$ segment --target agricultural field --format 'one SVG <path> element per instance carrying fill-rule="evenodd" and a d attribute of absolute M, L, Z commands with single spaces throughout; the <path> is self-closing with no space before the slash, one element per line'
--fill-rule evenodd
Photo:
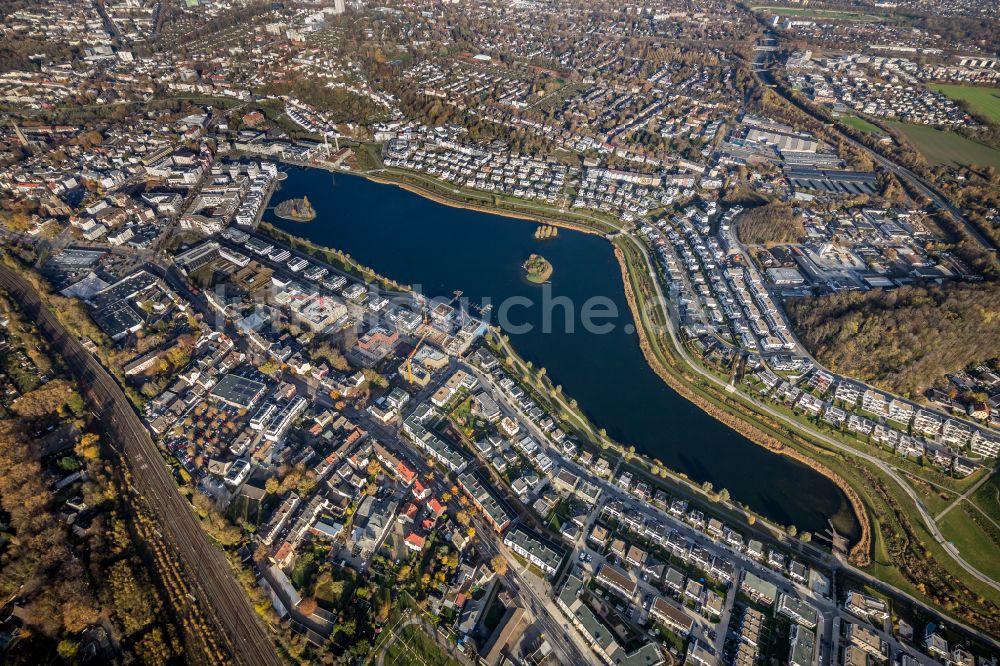
<path fill-rule="evenodd" d="M 993 123 L 1000 124 L 1000 88 L 995 87 L 942 84 L 930 85 L 932 89 L 942 93 L 953 100 L 967 102 L 971 111 Z"/>
<path fill-rule="evenodd" d="M 847 115 L 839 117 L 839 121 L 860 131 L 870 134 L 883 134 L 882 130 L 877 126 L 857 116 Z"/>
<path fill-rule="evenodd" d="M 889 121 L 889 125 L 903 134 L 924 157 L 931 164 L 953 165 L 957 166 L 975 164 L 982 166 L 993 166 L 1000 169 L 1000 151 L 970 140 L 953 132 L 933 128 L 928 126 Z"/>

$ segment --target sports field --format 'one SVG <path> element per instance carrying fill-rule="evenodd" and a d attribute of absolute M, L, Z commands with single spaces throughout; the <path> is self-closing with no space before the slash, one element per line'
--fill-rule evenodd
<path fill-rule="evenodd" d="M 993 166 L 1000 169 L 1000 151 L 970 140 L 951 131 L 936 129 L 928 126 L 892 121 L 888 121 L 889 125 L 900 131 L 930 163 L 948 165 L 966 165 Z"/>
<path fill-rule="evenodd" d="M 965 100 L 974 113 L 985 118 L 991 122 L 1000 124 L 1000 88 L 981 86 L 969 86 L 946 84 L 937 84 L 930 87 L 954 100 Z"/>

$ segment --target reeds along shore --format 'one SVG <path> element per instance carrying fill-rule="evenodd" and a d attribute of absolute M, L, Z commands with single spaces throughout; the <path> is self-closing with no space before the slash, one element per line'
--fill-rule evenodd
<path fill-rule="evenodd" d="M 640 313 L 632 290 L 624 255 L 616 246 L 614 252 L 620 267 L 626 298 L 635 321 L 642 351 L 647 362 L 662 380 L 680 395 L 693 403 L 711 416 L 753 442 L 771 451 L 798 461 L 832 481 L 847 497 L 861 529 L 861 535 L 849 554 L 850 561 L 856 566 L 865 566 L 871 563 L 871 525 L 869 517 L 857 492 L 840 476 L 813 458 L 785 445 L 748 422 L 718 407 L 694 392 L 664 367 L 653 352 L 646 332 L 641 323 Z M 414 185 L 363 174 L 358 174 L 374 182 L 396 186 L 443 205 L 503 216 L 516 219 L 527 220 L 593 234 L 604 235 L 600 231 L 584 225 L 542 216 L 533 216 L 487 206 L 461 203 Z"/>
<path fill-rule="evenodd" d="M 615 255 L 621 270 L 627 301 L 637 324 L 636 328 L 640 339 L 640 346 L 648 364 L 672 389 L 710 415 L 753 442 L 773 452 L 787 456 L 809 467 L 832 481 L 846 495 L 862 531 L 860 537 L 849 553 L 849 559 L 856 566 L 870 565 L 871 527 L 868 515 L 858 494 L 842 477 L 812 458 L 784 444 L 749 423 L 712 403 L 693 391 L 665 368 L 653 352 L 646 331 L 641 324 L 640 313 L 631 285 L 624 256 L 621 250 L 615 247 Z"/>

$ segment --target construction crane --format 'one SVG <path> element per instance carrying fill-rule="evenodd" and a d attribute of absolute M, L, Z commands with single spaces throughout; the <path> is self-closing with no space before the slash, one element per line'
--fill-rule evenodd
<path fill-rule="evenodd" d="M 429 317 L 426 311 L 424 313 L 424 322 L 426 329 L 406 359 L 406 363 L 407 379 L 411 384 L 415 383 L 412 368 L 412 361 L 416 353 L 421 347 L 431 332 L 430 326 L 427 326 Z M 450 306 L 463 295 L 462 290 L 455 290 L 453 298 L 447 303 Z"/>

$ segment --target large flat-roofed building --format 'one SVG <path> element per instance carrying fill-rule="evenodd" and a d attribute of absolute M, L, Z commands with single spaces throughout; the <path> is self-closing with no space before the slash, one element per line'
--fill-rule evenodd
<path fill-rule="evenodd" d="M 157 284 L 160 278 L 145 270 L 139 270 L 122 279 L 96 294 L 94 298 L 95 305 L 102 306 L 123 299 L 131 299 Z"/>
<path fill-rule="evenodd" d="M 425 426 L 419 414 L 425 413 L 421 405 L 412 414 L 404 420 L 403 430 L 412 440 L 418 446 L 433 458 L 454 472 L 461 472 L 473 457 L 458 445 L 439 436 Z"/>
<path fill-rule="evenodd" d="M 620 595 L 629 600 L 633 600 L 637 592 L 638 584 L 621 568 L 605 562 L 601 567 L 596 578 L 597 583 Z"/>
<path fill-rule="evenodd" d="M 652 642 L 645 643 L 631 652 L 627 652 L 622 645 L 617 642 L 615 632 L 604 624 L 594 613 L 584 600 L 585 588 L 583 580 L 574 574 L 570 574 L 557 597 L 557 604 L 568 616 L 576 627 L 590 644 L 593 650 L 608 663 L 620 666 L 657 666 L 664 661 L 663 655 L 656 643 Z"/>
<path fill-rule="evenodd" d="M 556 573 L 564 558 L 564 550 L 538 534 L 521 526 L 517 526 L 509 531 L 504 538 L 504 544 L 516 553 L 538 567 L 547 576 L 551 577 Z"/>
<path fill-rule="evenodd" d="M 263 394 L 266 388 L 264 383 L 235 374 L 227 374 L 210 390 L 210 396 L 236 408 L 245 409 L 252 407 Z"/>
<path fill-rule="evenodd" d="M 348 314 L 347 306 L 338 299 L 332 296 L 315 293 L 294 297 L 289 304 L 291 311 L 298 321 L 303 323 L 315 332 L 322 332 L 327 330 Z"/>
<path fill-rule="evenodd" d="M 790 666 L 811 666 L 815 663 L 814 659 L 815 647 L 815 635 L 813 631 L 797 624 L 793 624 L 790 629 L 790 648 L 788 662 Z"/>
<path fill-rule="evenodd" d="M 92 316 L 97 325 L 105 332 L 112 341 L 119 341 L 131 333 L 137 332 L 142 328 L 144 321 L 127 300 L 122 299 L 111 303 L 95 311 Z"/>
<path fill-rule="evenodd" d="M 799 599 L 784 593 L 780 593 L 778 601 L 778 612 L 793 621 L 807 628 L 811 629 L 816 627 L 818 620 L 818 611 L 810 605 Z"/>
<path fill-rule="evenodd" d="M 741 590 L 748 594 L 753 600 L 769 605 L 774 603 L 777 595 L 777 587 L 772 583 L 762 579 L 751 572 L 747 571 L 741 584 Z"/>
<path fill-rule="evenodd" d="M 854 623 L 844 622 L 844 632 L 846 640 L 851 644 L 866 652 L 874 658 L 881 661 L 888 659 L 889 653 L 888 645 L 874 630 L 867 626 Z"/>
<path fill-rule="evenodd" d="M 651 605 L 649 613 L 654 620 L 682 637 L 686 637 L 691 631 L 694 625 L 694 620 L 679 606 L 662 597 L 656 597 Z"/>
<path fill-rule="evenodd" d="M 459 475 L 458 480 L 459 484 L 494 529 L 495 531 L 500 532 L 507 528 L 516 515 L 510 508 L 498 491 L 477 472 L 467 471 Z"/>
<path fill-rule="evenodd" d="M 211 263 L 220 257 L 220 244 L 214 241 L 208 241 L 184 251 L 174 256 L 173 261 L 179 267 L 188 272 L 195 271 Z"/>
<path fill-rule="evenodd" d="M 356 344 L 350 351 L 352 357 L 365 367 L 372 367 L 391 354 L 399 343 L 399 333 L 382 326 L 376 326 L 359 338 Z"/>

